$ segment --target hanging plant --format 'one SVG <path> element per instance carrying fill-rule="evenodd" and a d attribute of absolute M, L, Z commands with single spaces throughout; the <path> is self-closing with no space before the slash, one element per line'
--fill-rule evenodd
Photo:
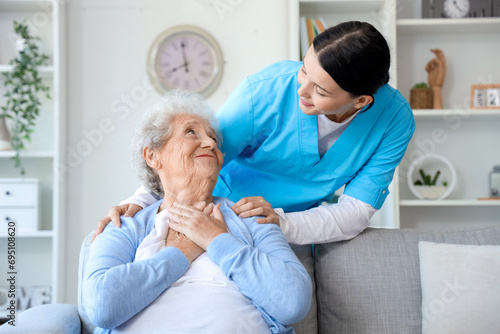
<path fill-rule="evenodd" d="M 25 21 L 21 23 L 14 21 L 14 32 L 24 41 L 22 49 L 18 51 L 17 57 L 10 61 L 10 65 L 14 65 L 12 71 L 3 73 L 6 90 L 4 97 L 7 99 L 5 105 L 1 107 L 2 111 L 0 117 L 11 119 L 13 124 L 11 131 L 11 136 L 10 140 L 12 148 L 16 153 L 13 159 L 15 162 L 15 167 L 20 169 L 20 173 L 24 176 L 25 170 L 20 161 L 20 151 L 25 149 L 25 142 L 29 142 L 38 116 L 41 103 L 38 96 L 40 92 L 46 93 L 47 98 L 51 98 L 48 93 L 49 87 L 43 83 L 38 71 L 39 66 L 47 65 L 48 60 L 48 56 L 40 52 L 39 48 L 36 42 L 41 39 L 39 37 L 30 35 L 29 29 Z"/>

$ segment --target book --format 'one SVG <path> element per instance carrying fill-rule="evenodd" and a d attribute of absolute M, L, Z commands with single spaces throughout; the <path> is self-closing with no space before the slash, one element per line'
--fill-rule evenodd
<path fill-rule="evenodd" d="M 308 18 L 306 18 L 306 22 L 308 39 L 308 45 L 310 46 L 312 43 L 315 36 L 314 31 L 313 22 L 312 24 L 312 19 Z"/>
<path fill-rule="evenodd" d="M 323 32 L 325 29 L 325 27 L 321 21 L 323 20 L 320 18 L 319 18 L 315 20 L 316 26 L 318 27 L 319 33 Z"/>
<path fill-rule="evenodd" d="M 316 36 L 324 31 L 327 27 L 323 19 L 320 17 L 316 19 L 308 18 L 304 16 L 300 16 L 300 21 L 299 27 L 300 33 L 300 53 L 301 60 L 305 56 L 309 48 L 312 44 L 313 40 Z"/>
<path fill-rule="evenodd" d="M 307 35 L 306 18 L 301 16 L 300 21 L 300 40 L 301 52 L 300 59 L 303 59 L 307 52 L 309 47 L 308 37 Z"/>

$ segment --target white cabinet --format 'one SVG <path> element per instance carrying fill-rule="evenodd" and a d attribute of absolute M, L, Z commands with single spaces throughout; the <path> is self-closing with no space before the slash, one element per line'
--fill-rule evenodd
<path fill-rule="evenodd" d="M 13 22 L 26 20 L 32 34 L 41 36 L 41 51 L 49 56 L 49 65 L 40 69 L 42 79 L 50 88 L 51 99 L 41 98 L 42 105 L 31 140 L 21 158 L 27 174 L 22 179 L 12 160 L 14 151 L 0 151 L 0 219 L 4 223 L 5 218 L 16 219 L 17 226 L 16 235 L 17 304 L 21 310 L 41 302 L 55 302 L 63 300 L 58 294 L 61 289 L 64 259 L 60 237 L 63 233 L 63 225 L 61 219 L 64 215 L 63 200 L 65 175 L 58 172 L 64 164 L 64 90 L 63 51 L 62 44 L 64 40 L 64 2 L 54 0 L 40 1 L 14 1 L 0 0 L 0 30 L 4 38 L 0 39 L 0 72 L 12 71 L 12 66 L 7 63 L 16 55 L 13 43 Z M 0 263 L 3 276 L 7 271 L 6 253 L 7 245 L 7 224 L 2 224 L 0 232 Z M 7 314 L 1 304 L 6 301 L 5 290 L 6 280 L 2 279 L 0 286 L 0 318 Z M 3 83 L 3 76 L 0 76 L 0 104 L 5 103 Z M 43 292 L 44 298 L 31 298 L 30 294 L 37 295 Z M 31 226 L 24 226 L 28 221 L 33 222 Z"/>
<path fill-rule="evenodd" d="M 39 183 L 37 179 L 0 179 L 0 220 L 4 226 L 9 223 L 14 223 L 18 232 L 36 232 L 38 229 L 39 217 L 38 213 L 39 199 Z M 8 233 L 4 227 L 4 231 L 0 231 L 0 235 Z"/>
<path fill-rule="evenodd" d="M 392 60 L 390 73 L 391 77 L 390 84 L 398 89 L 409 100 L 410 87 L 419 82 L 428 82 L 424 65 L 435 56 L 429 49 L 438 48 L 442 49 L 447 59 L 448 70 L 443 90 L 444 110 L 414 110 L 416 129 L 414 136 L 389 188 L 391 192 L 382 209 L 372 220 L 373 226 L 416 228 L 467 227 L 500 224 L 500 201 L 482 201 L 477 198 L 488 196 L 488 174 L 494 165 L 500 164 L 500 150 L 498 146 L 500 139 L 500 110 L 470 110 L 470 89 L 472 84 L 500 83 L 500 66 L 497 58 L 500 53 L 500 18 L 430 19 L 421 19 L 421 1 L 375 0 L 371 1 L 357 0 L 342 1 L 336 0 L 295 0 L 290 3 L 290 59 L 299 60 L 299 20 L 300 16 L 321 17 L 331 26 L 343 21 L 353 20 L 370 22 L 385 36 L 391 49 Z M 416 198 L 407 186 L 406 173 L 410 163 L 425 153 L 441 154 L 452 162 L 457 172 L 457 186 L 446 200 L 425 201 Z M 437 141 L 432 138 L 437 128 L 445 139 Z"/>

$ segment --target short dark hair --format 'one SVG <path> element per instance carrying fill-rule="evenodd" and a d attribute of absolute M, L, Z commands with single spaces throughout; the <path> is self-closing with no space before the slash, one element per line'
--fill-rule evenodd
<path fill-rule="evenodd" d="M 327 29 L 316 37 L 313 41 L 314 50 L 322 67 L 342 89 L 354 96 L 369 95 L 373 96 L 377 90 L 389 81 L 390 53 L 387 42 L 380 32 L 369 23 L 356 21 L 341 23 Z"/>

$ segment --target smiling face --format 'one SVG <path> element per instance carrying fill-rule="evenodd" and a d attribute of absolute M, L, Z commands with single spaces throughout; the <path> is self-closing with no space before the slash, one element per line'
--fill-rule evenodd
<path fill-rule="evenodd" d="M 303 65 L 298 73 L 298 80 L 300 87 L 297 92 L 300 97 L 299 106 L 302 111 L 308 115 L 315 115 L 324 114 L 331 120 L 335 122 L 341 122 L 346 119 L 369 102 L 369 96 L 352 97 L 349 93 L 342 89 L 322 67 L 319 62 L 312 46 L 311 46 L 304 58 Z"/>
<path fill-rule="evenodd" d="M 192 180 L 198 180 L 209 181 L 215 185 L 223 162 L 223 156 L 218 147 L 216 134 L 214 130 L 208 122 L 199 117 L 187 114 L 176 115 L 171 121 L 172 125 L 172 133 L 169 139 L 157 153 L 157 157 L 159 164 L 157 170 L 163 185 L 169 187 L 179 181 Z"/>

